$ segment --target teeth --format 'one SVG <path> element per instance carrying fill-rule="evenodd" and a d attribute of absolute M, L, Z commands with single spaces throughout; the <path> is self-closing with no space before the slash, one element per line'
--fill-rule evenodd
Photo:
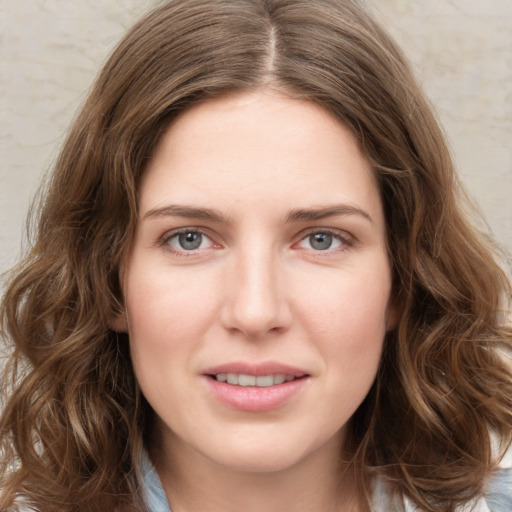
<path fill-rule="evenodd" d="M 259 376 L 255 378 L 255 384 L 259 387 L 268 387 L 274 385 L 274 378 L 271 374 L 267 376 Z"/>
<path fill-rule="evenodd" d="M 243 374 L 225 373 L 220 373 L 214 376 L 218 382 L 226 382 L 232 385 L 236 385 L 244 387 L 250 386 L 263 387 L 268 387 L 281 384 L 285 382 L 289 382 L 295 379 L 295 376 L 280 374 L 260 376 L 255 376 Z"/>
<path fill-rule="evenodd" d="M 238 385 L 241 386 L 255 386 L 256 384 L 256 377 L 243 374 L 239 374 L 241 375 L 238 375 Z"/>
<path fill-rule="evenodd" d="M 288 380 L 286 375 L 279 374 L 274 376 L 274 384 L 281 384 Z M 290 376 L 287 377 L 291 380 L 289 381 L 294 380 L 294 377 Z"/>

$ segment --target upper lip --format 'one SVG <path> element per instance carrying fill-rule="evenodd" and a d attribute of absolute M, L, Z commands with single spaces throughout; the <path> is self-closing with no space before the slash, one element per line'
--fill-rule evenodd
<path fill-rule="evenodd" d="M 308 375 L 309 373 L 300 368 L 277 362 L 269 361 L 258 363 L 240 362 L 231 362 L 225 363 L 208 368 L 202 373 L 206 375 L 216 375 L 220 373 L 227 373 L 242 374 L 254 376 L 276 375 L 279 374 L 290 375 L 294 377 L 300 377 Z"/>

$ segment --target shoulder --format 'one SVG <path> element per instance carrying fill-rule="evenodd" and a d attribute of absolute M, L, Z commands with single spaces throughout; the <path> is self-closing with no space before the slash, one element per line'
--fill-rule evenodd
<path fill-rule="evenodd" d="M 512 509 L 512 467 L 508 467 L 499 470 L 490 481 L 488 486 L 486 498 L 487 505 L 490 512 L 510 512 Z"/>
<path fill-rule="evenodd" d="M 512 466 L 510 467 L 503 467 L 496 472 L 488 483 L 486 494 L 481 498 L 473 501 L 457 509 L 457 512 L 510 512 L 512 509 Z M 391 510 L 402 510 L 405 512 L 422 512 L 406 497 L 401 498 L 391 492 L 389 487 L 382 482 L 378 482 L 374 489 L 373 501 L 371 509 L 372 512 L 388 512 Z"/>
<path fill-rule="evenodd" d="M 510 512 L 512 509 L 512 446 L 511 444 L 500 463 L 500 467 L 490 480 L 487 488 L 486 499 L 490 512 Z"/>

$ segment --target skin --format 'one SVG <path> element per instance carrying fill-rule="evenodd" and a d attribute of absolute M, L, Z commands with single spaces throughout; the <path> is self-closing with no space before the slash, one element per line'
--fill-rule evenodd
<path fill-rule="evenodd" d="M 364 399 L 376 375 L 385 334 L 396 322 L 391 297 L 391 270 L 386 248 L 386 231 L 380 195 L 369 163 L 349 130 L 319 106 L 266 90 L 207 101 L 183 113 L 167 130 L 147 168 L 140 190 L 140 220 L 132 249 L 122 274 L 126 313 L 115 320 L 117 330 L 129 332 L 133 364 L 140 388 L 158 416 L 152 456 L 173 511 L 265 511 L 359 510 L 352 476 L 340 459 L 348 420 Z M 274 361 L 302 369 L 308 374 L 298 392 L 278 408 L 257 413 L 239 410 L 219 401 L 208 385 L 205 368 L 234 361 L 254 363 Z M 202 241 L 197 249 L 187 250 L 174 230 L 183 229 Z M 331 235 L 329 248 L 317 243 Z"/>

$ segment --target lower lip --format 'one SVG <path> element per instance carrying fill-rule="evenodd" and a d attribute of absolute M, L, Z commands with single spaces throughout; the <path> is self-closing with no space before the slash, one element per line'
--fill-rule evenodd
<path fill-rule="evenodd" d="M 218 381 L 210 377 L 205 376 L 209 387 L 216 399 L 229 407 L 243 411 L 252 412 L 262 412 L 274 410 L 286 404 L 303 389 L 306 384 L 308 377 L 299 378 L 292 381 L 268 387 L 245 386 L 238 386 Z"/>

